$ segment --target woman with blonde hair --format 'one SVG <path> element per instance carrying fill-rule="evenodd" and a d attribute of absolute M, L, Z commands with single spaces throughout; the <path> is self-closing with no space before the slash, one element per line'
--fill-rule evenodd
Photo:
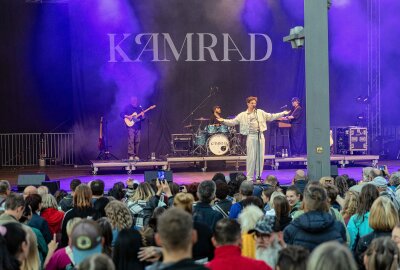
<path fill-rule="evenodd" d="M 131 229 L 133 224 L 133 220 L 130 212 L 128 208 L 124 203 L 120 201 L 115 200 L 110 202 L 109 202 L 107 206 L 105 208 L 105 212 L 108 219 L 112 227 L 113 238 L 112 245 L 113 247 L 119 233 L 122 229 Z"/>
<path fill-rule="evenodd" d="M 340 270 L 344 269 L 349 270 L 357 270 L 357 265 L 349 249 L 345 246 L 335 241 L 332 241 L 321 244 L 311 253 L 307 265 L 307 270 Z"/>
<path fill-rule="evenodd" d="M 198 238 L 197 242 L 193 246 L 193 259 L 202 261 L 206 262 L 212 259 L 214 254 L 214 247 L 211 240 L 212 236 L 212 230 L 205 224 L 200 222 L 194 221 L 193 226 L 197 233 Z M 173 206 L 182 209 L 188 213 L 193 214 L 193 210 L 194 196 L 190 193 L 186 193 L 180 192 L 182 193 L 177 193 L 174 197 Z"/>
<path fill-rule="evenodd" d="M 145 182 L 143 182 L 138 186 L 134 193 L 129 199 L 127 203 L 128 208 L 132 215 L 134 224 L 137 229 L 143 228 L 145 224 L 144 218 L 145 214 L 144 210 L 149 201 L 155 194 L 154 190 L 153 189 L 149 183 Z"/>
<path fill-rule="evenodd" d="M 376 199 L 372 205 L 369 218 L 369 225 L 373 230 L 372 232 L 360 238 L 360 239 L 356 248 L 355 253 L 356 258 L 361 266 L 363 262 L 362 254 L 366 251 L 368 247 L 374 239 L 381 237 L 391 237 L 391 233 L 393 229 L 399 222 L 399 217 L 396 209 L 394 205 L 390 199 L 386 197 L 381 196 Z"/>
<path fill-rule="evenodd" d="M 346 225 L 347 225 L 350 219 L 350 217 L 356 213 L 358 206 L 359 196 L 357 192 L 351 191 L 347 191 L 345 195 L 344 203 L 343 208 L 340 212 L 344 220 Z"/>
<path fill-rule="evenodd" d="M 92 192 L 89 186 L 85 184 L 81 184 L 76 187 L 73 198 L 73 208 L 66 212 L 62 224 L 62 231 L 61 229 L 62 234 L 61 238 L 60 247 L 66 247 L 68 244 L 68 236 L 66 231 L 66 227 L 69 220 L 76 217 L 85 218 L 91 217 L 94 213 L 92 202 Z"/>
<path fill-rule="evenodd" d="M 28 251 L 25 258 L 22 262 L 20 269 L 21 270 L 36 270 L 41 268 L 40 265 L 40 261 L 38 249 L 37 244 L 36 236 L 35 234 L 29 226 L 22 226 L 25 231 L 27 235 L 28 249 Z"/>
<path fill-rule="evenodd" d="M 64 212 L 58 210 L 58 207 L 57 202 L 54 196 L 50 194 L 44 194 L 42 197 L 42 205 L 40 214 L 47 222 L 49 226 L 50 231 L 52 235 L 55 234 L 61 233 L 61 229 L 62 221 L 64 217 Z"/>

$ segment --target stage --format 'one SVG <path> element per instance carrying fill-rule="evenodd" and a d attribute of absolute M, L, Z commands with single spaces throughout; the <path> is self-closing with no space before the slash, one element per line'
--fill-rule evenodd
<path fill-rule="evenodd" d="M 144 171 L 147 170 L 170 168 L 173 172 L 173 181 L 179 184 L 188 184 L 211 179 L 216 172 L 222 172 L 228 177 L 230 172 L 241 171 L 245 171 L 245 156 L 227 156 L 225 157 L 170 157 L 162 161 L 142 161 L 138 162 L 126 161 L 93 161 L 92 165 L 74 166 L 21 167 L 9 168 L 0 168 L 0 179 L 8 179 L 13 187 L 17 185 L 17 179 L 19 174 L 33 173 L 46 173 L 50 180 L 60 180 L 60 189 L 69 190 L 69 184 L 72 179 L 77 178 L 86 183 L 96 179 L 102 179 L 105 183 L 105 190 L 112 188 L 113 184 L 120 181 L 125 182 L 128 178 L 132 178 L 140 182 L 144 181 Z M 332 164 L 339 165 L 338 174 L 347 174 L 358 181 L 361 179 L 362 172 L 362 168 L 374 164 L 387 165 L 390 172 L 396 171 L 400 169 L 400 160 L 385 161 L 379 160 L 379 156 L 335 156 L 331 157 Z M 281 185 L 290 185 L 296 170 L 301 169 L 306 170 L 306 157 L 286 158 L 284 159 L 268 155 L 262 176 L 263 179 L 272 174 L 277 177 Z M 127 171 L 126 165 L 135 166 L 135 170 Z M 98 166 L 97 175 L 93 174 L 93 165 Z M 207 169 L 204 171 L 204 163 L 207 162 Z M 236 163 L 238 163 L 238 170 L 236 170 Z"/>

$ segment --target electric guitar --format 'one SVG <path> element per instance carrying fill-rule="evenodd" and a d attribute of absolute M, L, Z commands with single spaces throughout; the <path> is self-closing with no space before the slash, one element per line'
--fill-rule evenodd
<path fill-rule="evenodd" d="M 136 122 L 140 121 L 139 117 L 143 116 L 146 112 L 155 108 L 157 106 L 155 105 L 150 106 L 150 107 L 143 111 L 138 114 L 135 112 L 129 116 L 133 118 L 131 120 L 127 117 L 124 118 L 124 121 L 127 127 L 133 127 Z"/>
<path fill-rule="evenodd" d="M 105 144 L 103 136 L 103 117 L 100 118 L 100 123 L 99 136 L 98 147 L 99 151 L 104 151 L 105 149 Z"/>

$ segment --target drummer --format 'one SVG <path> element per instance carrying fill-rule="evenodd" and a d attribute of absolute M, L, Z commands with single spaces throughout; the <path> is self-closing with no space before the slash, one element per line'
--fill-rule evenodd
<path fill-rule="evenodd" d="M 210 118 L 210 123 L 208 124 L 212 125 L 216 125 L 220 126 L 222 124 L 216 119 L 221 118 L 223 118 L 221 113 L 222 111 L 221 112 L 221 107 L 218 105 L 217 105 L 213 107 L 212 112 L 212 116 Z"/>

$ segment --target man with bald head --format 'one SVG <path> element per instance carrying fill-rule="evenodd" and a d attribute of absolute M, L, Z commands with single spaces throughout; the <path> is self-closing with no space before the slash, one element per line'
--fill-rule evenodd
<path fill-rule="evenodd" d="M 296 170 L 294 178 L 292 184 L 298 188 L 301 194 L 303 194 L 305 187 L 306 186 L 308 181 L 307 180 L 306 174 L 304 170 Z"/>
<path fill-rule="evenodd" d="M 24 189 L 23 194 L 24 199 L 28 196 L 34 194 L 38 194 L 38 191 L 36 187 L 34 186 L 28 186 Z"/>

